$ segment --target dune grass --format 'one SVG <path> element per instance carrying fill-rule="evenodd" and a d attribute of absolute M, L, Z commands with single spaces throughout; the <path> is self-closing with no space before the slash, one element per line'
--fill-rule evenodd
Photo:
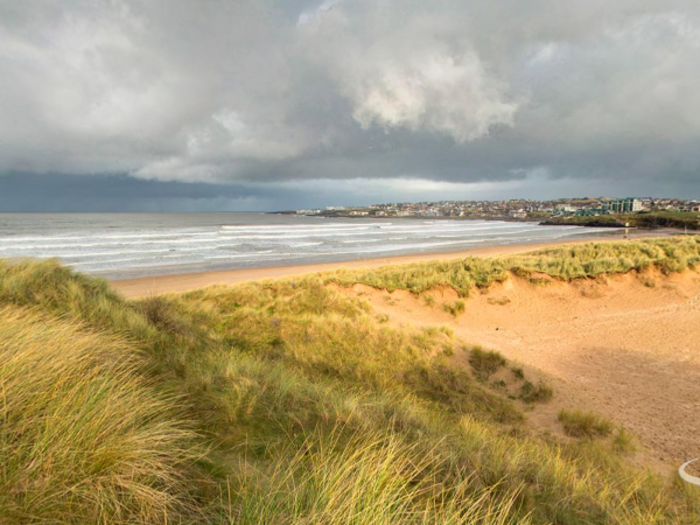
<path fill-rule="evenodd" d="M 375 315 L 368 303 L 342 294 L 335 284 L 372 281 L 378 286 L 423 290 L 448 284 L 465 295 L 513 270 L 560 276 L 560 268 L 591 273 L 606 268 L 641 268 L 652 265 L 672 272 L 696 264 L 698 246 L 689 240 L 666 239 L 653 243 L 575 247 L 499 261 L 441 263 L 383 269 L 374 277 L 368 273 L 339 272 L 323 276 L 211 288 L 182 295 L 124 301 L 102 281 L 76 274 L 54 262 L 12 264 L 0 261 L 0 374 L 4 407 L 0 430 L 0 515 L 7 523 L 152 523 L 499 524 L 691 524 L 700 521 L 700 498 L 659 477 L 628 465 L 621 449 L 629 440 L 577 440 L 569 444 L 531 432 L 522 422 L 523 403 L 478 379 L 481 369 L 505 366 L 487 352 L 469 366 L 470 351 L 444 327 L 396 330 Z M 505 372 L 530 389 L 533 403 L 547 399 L 522 371 Z"/>
<path fill-rule="evenodd" d="M 347 269 L 325 274 L 327 280 L 350 286 L 357 282 L 389 291 L 404 289 L 418 294 L 443 286 L 453 288 L 461 297 L 467 297 L 476 289 L 485 288 L 495 282 L 505 281 L 510 273 L 529 280 L 534 284 L 545 284 L 549 281 L 536 273 L 563 280 L 591 278 L 604 274 L 625 273 L 633 270 L 642 271 L 648 268 L 657 268 L 665 273 L 678 272 L 700 265 L 700 237 L 688 236 L 623 242 L 595 243 L 559 246 L 530 252 L 512 257 L 484 258 L 471 257 L 461 260 L 415 263 L 369 270 Z"/>
<path fill-rule="evenodd" d="M 558 420 L 563 424 L 565 433 L 570 436 L 591 438 L 598 437 L 605 437 L 611 434 L 613 430 L 613 423 L 596 414 L 587 412 L 563 410 L 558 413 Z"/>
<path fill-rule="evenodd" d="M 198 443 L 174 406 L 174 399 L 160 395 L 136 371 L 142 358 L 121 340 L 84 331 L 74 324 L 48 319 L 22 308 L 4 306 L 0 310 L 0 510 L 1 521 L 35 523 L 43 522 L 142 523 L 166 523 L 165 517 L 187 514 L 190 489 L 187 481 L 189 465 L 197 458 Z"/>
<path fill-rule="evenodd" d="M 500 368 L 506 365 L 506 360 L 498 352 L 486 350 L 479 346 L 477 346 L 472 348 L 470 352 L 469 361 L 474 371 L 477 378 L 482 381 L 486 380 Z"/>

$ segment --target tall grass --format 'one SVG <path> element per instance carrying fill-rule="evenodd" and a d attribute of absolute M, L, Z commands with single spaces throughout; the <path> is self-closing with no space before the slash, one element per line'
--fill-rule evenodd
<path fill-rule="evenodd" d="M 87 332 L 72 324 L 48 319 L 20 308 L 3 306 L 0 310 L 0 515 L 3 521 L 33 523 L 45 522 L 96 523 L 164 523 L 187 513 L 189 488 L 185 479 L 188 464 L 195 458 L 197 448 L 191 432 L 173 408 L 173 401 L 158 394 L 136 371 L 140 357 L 121 341 Z"/>
<path fill-rule="evenodd" d="M 463 470 L 450 488 L 451 496 L 447 499 L 435 479 L 425 476 L 426 472 L 435 472 L 446 465 L 437 455 L 425 453 L 416 446 L 409 446 L 390 434 L 356 434 L 341 444 L 331 436 L 312 436 L 299 447 L 286 451 L 291 463 L 263 474 L 251 475 L 229 482 L 229 488 L 235 495 L 228 509 L 228 520 L 230 524 L 307 523 L 395 525 L 400 524 L 443 524 L 484 523 L 496 525 L 517 523 L 528 525 L 531 519 L 526 515 L 516 519 L 513 511 L 519 496 L 518 488 L 496 495 L 498 487 L 475 489 L 473 475 Z"/>

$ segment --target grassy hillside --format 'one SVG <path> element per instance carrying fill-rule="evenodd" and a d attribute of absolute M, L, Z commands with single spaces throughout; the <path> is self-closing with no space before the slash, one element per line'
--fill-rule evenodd
<path fill-rule="evenodd" d="M 532 402 L 547 402 L 548 390 L 493 353 L 456 340 L 447 327 L 397 332 L 365 302 L 341 294 L 336 286 L 360 282 L 388 289 L 404 288 L 420 294 L 436 286 L 452 286 L 465 298 L 476 288 L 513 276 L 524 279 L 582 278 L 655 266 L 667 272 L 681 271 L 700 262 L 700 244 L 693 237 L 621 244 L 581 245 L 499 260 L 470 259 L 446 263 L 424 263 L 372 271 L 341 271 L 308 278 L 211 288 L 182 295 L 126 301 L 111 291 L 105 282 L 73 273 L 55 262 L 0 264 L 0 523 L 148 523 L 505 524 L 509 523 L 608 524 L 697 523 L 700 519 L 700 497 L 690 487 L 630 467 L 620 442 L 624 434 L 617 428 L 604 438 L 593 432 L 565 443 L 527 429 L 521 415 Z M 509 388 L 501 388 L 490 378 L 498 369 L 507 372 Z"/>
<path fill-rule="evenodd" d="M 700 214 L 695 212 L 647 211 L 632 214 L 614 215 L 603 215 L 596 217 L 575 216 L 565 217 L 553 217 L 546 220 L 542 224 L 551 225 L 574 225 L 596 227 L 625 227 L 625 223 L 633 227 L 650 229 L 667 228 L 694 231 L 700 230 Z"/>

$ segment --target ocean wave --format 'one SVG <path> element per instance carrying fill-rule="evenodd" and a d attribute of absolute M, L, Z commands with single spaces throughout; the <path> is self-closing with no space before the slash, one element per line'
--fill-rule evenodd
<path fill-rule="evenodd" d="M 224 237 L 226 239 L 268 239 L 272 240 L 277 239 L 301 239 L 321 237 L 356 237 L 359 235 L 387 235 L 382 232 L 365 231 L 367 232 L 354 232 L 350 233 L 338 232 L 309 233 L 299 234 L 284 234 L 280 235 L 276 234 L 260 235 L 235 235 Z"/>
<path fill-rule="evenodd" d="M 334 224 L 312 225 L 309 224 L 297 225 L 224 225 L 219 227 L 226 230 L 240 230 L 244 229 L 257 230 L 282 230 L 286 229 L 290 230 L 303 228 L 306 229 L 321 229 L 364 228 L 383 225 L 385 223 L 361 223 L 355 224 L 344 223 L 340 224 Z"/>
<path fill-rule="evenodd" d="M 358 239 L 354 240 L 347 240 L 339 241 L 342 243 L 349 244 L 370 243 L 380 242 L 384 239 Z"/>

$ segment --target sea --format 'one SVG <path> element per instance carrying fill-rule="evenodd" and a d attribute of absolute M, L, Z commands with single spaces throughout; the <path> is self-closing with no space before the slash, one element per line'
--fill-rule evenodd
<path fill-rule="evenodd" d="M 0 214 L 0 258 L 19 259 L 55 259 L 81 272 L 111 279 L 124 279 L 146 276 L 343 261 L 408 254 L 455 251 L 475 247 L 555 241 L 612 233 L 609 228 L 589 228 L 573 226 L 546 226 L 531 222 L 510 222 L 491 220 L 463 220 L 328 218 L 260 213 L 203 213 L 43 214 L 21 213 L 17 214 Z"/>

